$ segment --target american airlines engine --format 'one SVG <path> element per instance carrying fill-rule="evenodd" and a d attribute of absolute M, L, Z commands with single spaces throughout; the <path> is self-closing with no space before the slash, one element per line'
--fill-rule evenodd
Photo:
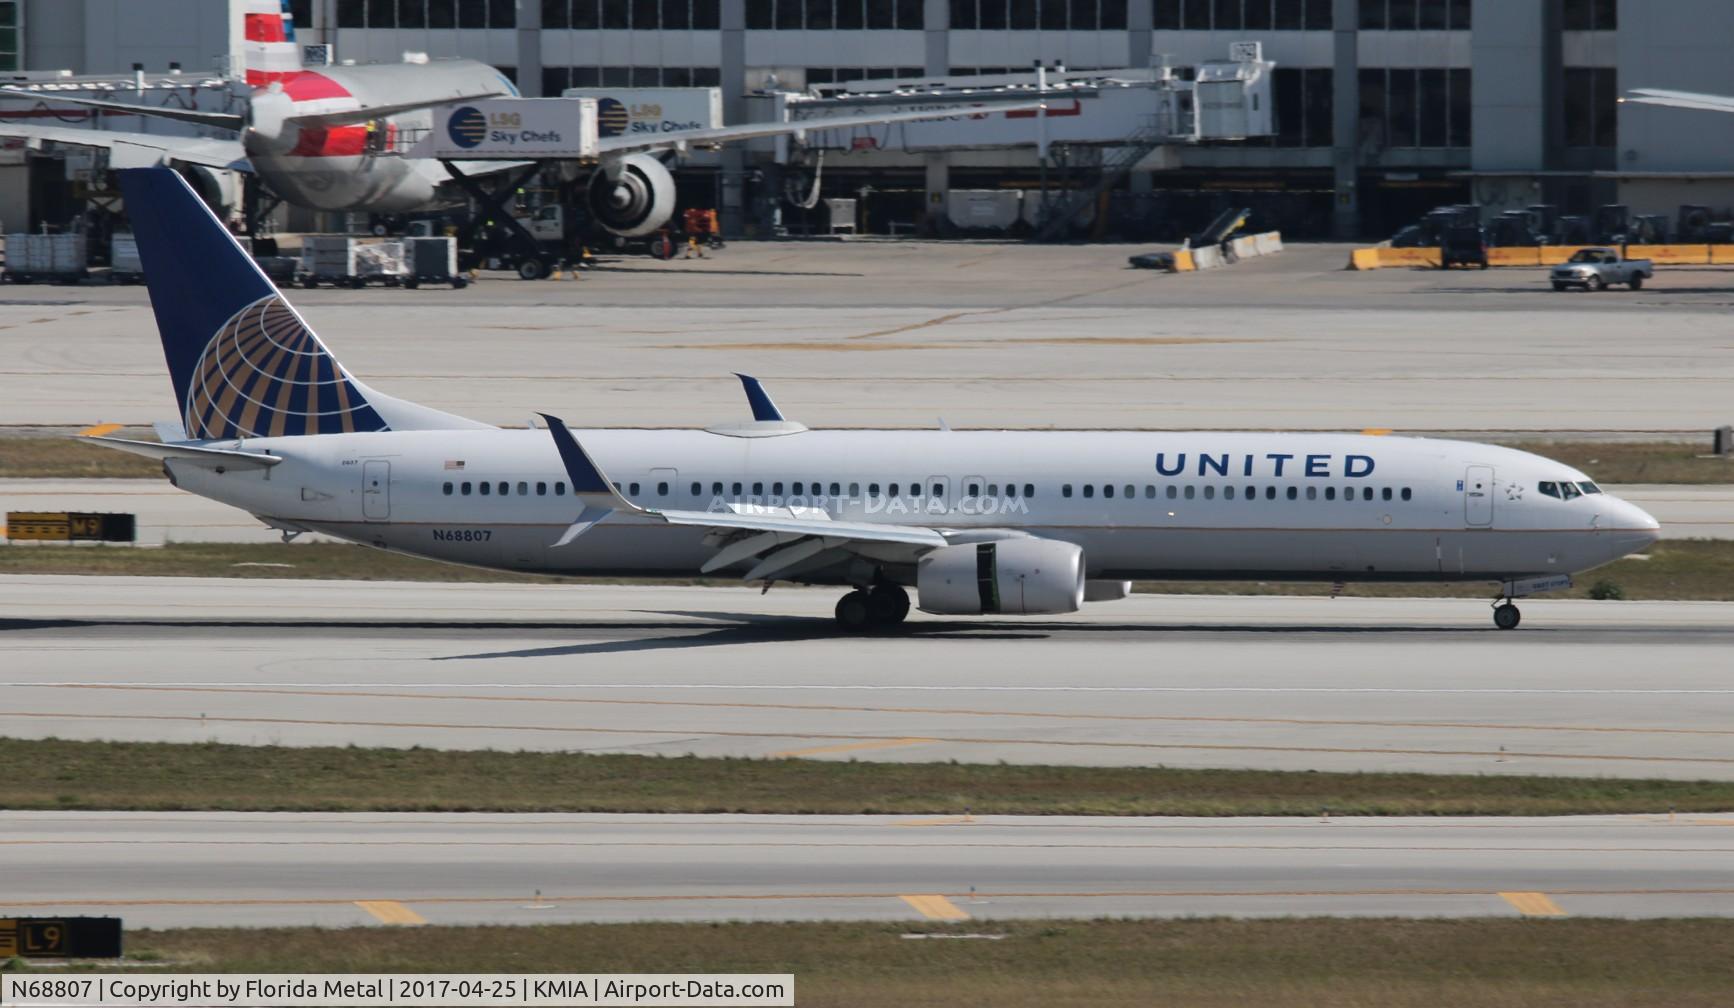
<path fill-rule="evenodd" d="M 592 218 L 612 233 L 629 238 L 651 235 L 668 222 L 674 211 L 676 203 L 675 183 L 671 173 L 661 160 L 649 154 L 630 154 L 603 163 L 590 179 L 586 191 L 586 202 Z"/>
<path fill-rule="evenodd" d="M 935 615 L 1046 616 L 1125 596 L 1135 579 L 1484 582 L 1500 586 L 1493 621 L 1502 630 L 1518 626 L 1517 597 L 1568 586 L 1573 575 L 1647 547 L 1660 535 L 1655 519 L 1569 466 L 1518 450 L 1458 441 L 1337 434 L 1105 431 L 813 430 L 784 416 L 758 380 L 740 375 L 753 420 L 701 429 L 570 429 L 554 415 L 532 429 L 503 429 L 384 395 L 352 376 L 174 171 L 148 167 L 119 172 L 184 430 L 158 444 L 97 436 L 86 441 L 159 459 L 175 486 L 246 511 L 290 537 L 312 531 L 377 548 L 456 564 L 562 576 L 736 577 L 745 582 L 845 586 L 834 615 L 848 632 L 897 626 L 915 605 Z"/>

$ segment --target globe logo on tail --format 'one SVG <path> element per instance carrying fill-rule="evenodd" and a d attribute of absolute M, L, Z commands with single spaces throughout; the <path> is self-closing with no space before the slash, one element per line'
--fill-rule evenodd
<path fill-rule="evenodd" d="M 473 107 L 466 106 L 453 113 L 448 122 L 448 133 L 451 139 L 456 145 L 465 149 L 475 148 L 482 143 L 487 133 L 486 119 L 480 111 Z"/>

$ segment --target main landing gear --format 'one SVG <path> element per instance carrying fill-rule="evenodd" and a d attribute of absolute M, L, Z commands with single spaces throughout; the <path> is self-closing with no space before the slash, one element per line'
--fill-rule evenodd
<path fill-rule="evenodd" d="M 868 590 L 857 589 L 843 596 L 836 605 L 835 617 L 841 629 L 853 633 L 863 632 L 871 628 L 893 626 L 904 621 L 910 609 L 909 595 L 902 587 L 894 584 L 879 584 Z"/>
<path fill-rule="evenodd" d="M 1502 630 L 1509 630 L 1517 628 L 1521 619 L 1520 610 L 1508 598 L 1495 603 L 1493 609 L 1493 617 L 1496 627 Z"/>

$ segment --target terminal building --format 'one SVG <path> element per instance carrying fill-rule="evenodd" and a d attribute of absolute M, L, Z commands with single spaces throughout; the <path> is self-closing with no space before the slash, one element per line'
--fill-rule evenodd
<path fill-rule="evenodd" d="M 1018 73 L 1039 62 L 1075 70 L 1197 65 L 1222 58 L 1233 42 L 1257 41 L 1274 69 L 1275 135 L 1188 145 L 1117 183 L 1119 195 L 1199 204 L 1203 211 L 1233 204 L 1253 207 L 1263 223 L 1296 238 L 1381 238 L 1442 203 L 1476 203 L 1488 213 L 1545 202 L 1577 215 L 1617 202 L 1639 213 L 1672 215 L 1680 204 L 1704 205 L 1726 220 L 1734 195 L 1734 116 L 1618 103 L 1624 89 L 1650 87 L 1734 95 L 1734 64 L 1724 57 L 1734 30 L 1734 4 L 1723 0 L 1303 0 L 291 0 L 300 43 L 329 45 L 339 60 L 395 63 L 407 51 L 488 61 L 511 75 L 526 95 L 556 95 L 568 87 L 721 87 L 728 123 L 753 115 L 749 96 L 766 88 L 803 89 L 871 79 L 909 81 Z M 165 71 L 171 62 L 205 74 L 235 47 L 229 0 L 0 0 L 0 75 L 66 69 L 83 74 Z M 919 212 L 939 188 L 1030 188 L 1040 167 L 1033 147 L 1006 151 L 878 152 L 828 159 L 822 184 L 828 197 L 873 193 L 884 211 L 870 226 Z M 768 148 L 693 157 L 683 193 L 705 192 L 690 174 L 739 172 L 750 183 Z"/>

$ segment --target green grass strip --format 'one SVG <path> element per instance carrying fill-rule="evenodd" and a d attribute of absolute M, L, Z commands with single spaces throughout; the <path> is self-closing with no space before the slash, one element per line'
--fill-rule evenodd
<path fill-rule="evenodd" d="M 419 749 L 260 747 L 233 745 L 0 739 L 0 765 L 29 769 L 0 777 L 0 807 L 18 809 L 848 814 L 1259 815 L 1536 815 L 1734 811 L 1734 782 L 1402 773 L 1342 773 L 986 764 L 870 762 Z"/>

